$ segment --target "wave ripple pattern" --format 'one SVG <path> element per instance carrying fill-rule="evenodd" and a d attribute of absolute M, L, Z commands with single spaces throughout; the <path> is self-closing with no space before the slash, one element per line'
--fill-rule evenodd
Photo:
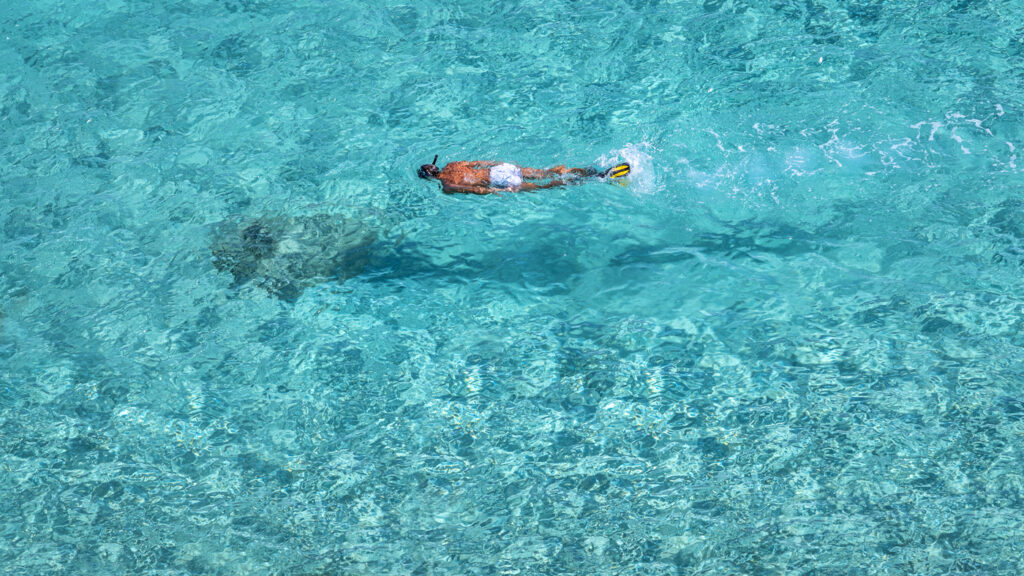
<path fill-rule="evenodd" d="M 1024 159 L 1024 3 L 1001 0 L 667 0 L 97 1 L 26 0 L 0 3 L 0 573 L 27 575 L 733 574 L 1024 574 Z M 503 160 L 528 166 L 633 164 L 628 182 L 591 182 L 530 194 L 450 197 L 415 174 L 436 153 L 440 160 Z"/>

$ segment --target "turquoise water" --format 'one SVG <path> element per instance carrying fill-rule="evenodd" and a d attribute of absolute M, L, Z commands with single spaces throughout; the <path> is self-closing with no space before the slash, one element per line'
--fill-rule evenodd
<path fill-rule="evenodd" d="M 70 2 L 31 0 L 0 6 L 0 572 L 14 574 L 1021 574 L 1024 566 L 1024 161 L 1024 4 L 1007 1 L 742 1 L 353 2 L 224 0 Z M 414 173 L 436 153 L 441 160 L 501 159 L 528 165 L 633 163 L 627 186 L 593 183 L 530 195 L 446 196 Z M 256 258 L 244 240 L 266 236 L 270 250 Z"/>

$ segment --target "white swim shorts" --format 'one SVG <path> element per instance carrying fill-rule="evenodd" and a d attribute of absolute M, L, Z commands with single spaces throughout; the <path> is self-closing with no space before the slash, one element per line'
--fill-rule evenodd
<path fill-rule="evenodd" d="M 490 168 L 490 183 L 492 187 L 507 188 L 516 188 L 523 184 L 522 170 L 518 166 L 507 163 L 503 163 Z"/>

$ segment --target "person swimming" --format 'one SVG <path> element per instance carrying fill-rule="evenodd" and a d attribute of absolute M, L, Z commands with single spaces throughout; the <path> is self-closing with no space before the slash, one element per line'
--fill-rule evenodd
<path fill-rule="evenodd" d="M 582 178 L 619 178 L 629 174 L 630 166 L 624 163 L 602 171 L 592 168 L 568 168 L 563 165 L 542 169 L 524 167 L 505 162 L 479 161 L 458 161 L 449 163 L 442 169 L 436 165 L 437 155 L 432 162 L 421 166 L 418 171 L 419 178 L 440 180 L 444 193 L 489 194 L 506 191 L 515 192 L 540 190 L 568 185 L 577 182 Z M 542 183 L 527 182 L 527 180 L 547 181 Z"/>

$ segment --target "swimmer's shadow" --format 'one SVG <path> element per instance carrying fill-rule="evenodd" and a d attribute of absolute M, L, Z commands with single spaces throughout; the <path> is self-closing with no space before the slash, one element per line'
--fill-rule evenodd
<path fill-rule="evenodd" d="M 330 280 L 342 281 L 363 273 L 369 261 L 371 248 L 378 238 L 372 228 L 356 220 L 327 214 L 299 217 L 269 217 L 241 223 L 230 222 L 221 224 L 215 232 L 215 240 L 211 246 L 212 262 L 219 271 L 230 273 L 233 288 L 250 285 L 260 288 L 276 298 L 291 302 L 295 301 L 306 288 Z"/>
<path fill-rule="evenodd" d="M 342 283 L 356 277 L 370 284 L 402 283 L 409 280 L 425 280 L 459 284 L 477 280 L 531 287 L 549 293 L 570 290 L 579 276 L 593 270 L 595 263 L 584 265 L 566 242 L 536 242 L 527 246 L 444 257 L 444 264 L 435 263 L 440 257 L 429 248 L 408 240 L 381 238 L 371 220 L 327 214 L 298 217 L 267 217 L 245 222 L 224 223 L 217 228 L 211 248 L 213 265 L 219 270 L 231 274 L 233 288 L 248 286 L 256 287 L 283 301 L 295 302 L 307 288 L 329 282 Z M 782 257 L 821 250 L 821 243 L 805 232 L 794 230 L 762 230 L 755 232 L 741 229 L 729 234 L 699 234 L 678 245 L 638 244 L 621 251 L 605 262 L 615 268 L 647 267 L 656 268 L 713 254 L 760 261 L 767 253 Z"/>
<path fill-rule="evenodd" d="M 240 223 L 231 222 L 218 225 L 211 248 L 212 261 L 217 270 L 231 274 L 231 288 L 256 287 L 281 300 L 294 303 L 308 287 L 330 282 L 343 283 L 358 276 L 361 282 L 373 284 L 401 284 L 410 280 L 460 284 L 480 280 L 512 285 L 524 285 L 550 292 L 568 289 L 573 277 L 586 271 L 575 256 L 556 246 L 540 243 L 523 248 L 488 250 L 478 253 L 442 256 L 428 246 L 421 246 L 410 240 L 379 237 L 370 221 L 325 214 L 299 217 L 268 217 Z"/>

